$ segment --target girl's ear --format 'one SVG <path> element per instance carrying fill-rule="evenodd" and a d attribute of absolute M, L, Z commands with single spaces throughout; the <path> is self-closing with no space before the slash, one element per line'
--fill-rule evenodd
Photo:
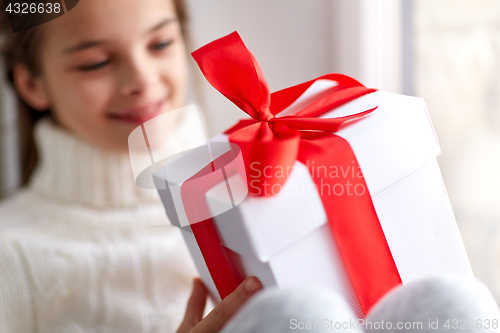
<path fill-rule="evenodd" d="M 49 100 L 47 94 L 45 85 L 41 78 L 35 76 L 30 72 L 26 66 L 21 64 L 14 65 L 13 72 L 14 84 L 22 99 L 29 105 L 33 108 L 38 111 L 46 111 L 49 107 Z"/>

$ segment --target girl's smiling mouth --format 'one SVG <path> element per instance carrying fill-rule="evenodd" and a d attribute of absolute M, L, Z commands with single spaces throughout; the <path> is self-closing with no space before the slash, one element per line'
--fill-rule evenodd
<path fill-rule="evenodd" d="M 140 124 L 152 119 L 161 114 L 162 114 L 165 108 L 166 100 L 162 98 L 161 100 L 144 104 L 136 107 L 126 109 L 116 112 L 108 113 L 108 118 L 135 124 L 135 125 Z"/>

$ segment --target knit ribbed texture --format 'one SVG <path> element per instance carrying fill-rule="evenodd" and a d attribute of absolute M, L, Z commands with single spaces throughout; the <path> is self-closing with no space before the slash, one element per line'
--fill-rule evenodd
<path fill-rule="evenodd" d="M 0 332 L 175 332 L 182 318 L 189 294 L 192 278 L 196 273 L 192 260 L 177 228 L 170 226 L 156 191 L 137 188 L 133 178 L 128 155 L 103 151 L 64 131 L 47 119 L 37 125 L 35 133 L 40 154 L 39 165 L 28 187 L 0 204 Z M 186 134 L 189 129 L 189 120 L 185 119 L 169 139 L 169 144 L 189 146 L 189 138 L 197 133 Z"/>

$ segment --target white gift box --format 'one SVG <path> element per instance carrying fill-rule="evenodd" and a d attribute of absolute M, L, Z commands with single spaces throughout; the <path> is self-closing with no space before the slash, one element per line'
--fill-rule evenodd
<path fill-rule="evenodd" d="M 472 277 L 472 272 L 444 185 L 436 158 L 441 151 L 423 99 L 378 91 L 354 100 L 322 116 L 326 118 L 343 116 L 378 107 L 372 114 L 335 132 L 350 143 L 361 168 L 390 250 L 403 283 L 438 274 L 455 274 Z M 319 196 L 306 166 L 297 161 L 278 195 L 267 197 L 246 197 L 246 186 L 228 184 L 241 184 L 241 176 L 235 175 L 216 185 L 206 193 L 206 201 L 212 213 L 223 251 L 234 274 L 242 278 L 252 275 L 258 276 L 264 286 L 319 286 L 333 289 L 343 295 L 358 316 L 364 316 L 337 248 Z M 217 300 L 218 294 L 189 225 L 183 224 L 179 217 L 183 214 L 179 192 L 163 186 L 158 190 L 171 221 L 180 227 L 203 281 Z M 183 161 L 179 160 L 154 174 L 155 183 L 162 185 L 174 178 L 177 187 L 208 163 L 205 158 L 200 158 L 199 164 L 192 162 L 197 160 L 196 153 L 192 153 L 190 172 L 176 172 Z M 308 104 L 332 85 L 329 81 L 318 81 L 295 102 L 277 116 L 293 114 Z M 227 142 L 226 135 L 219 135 L 210 141 Z M 236 204 L 228 195 L 229 187 L 233 198 L 239 198 Z"/>

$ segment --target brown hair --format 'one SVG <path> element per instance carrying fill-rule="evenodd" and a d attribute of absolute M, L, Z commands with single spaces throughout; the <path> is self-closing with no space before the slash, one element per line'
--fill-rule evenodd
<path fill-rule="evenodd" d="M 25 65 L 30 72 L 35 75 L 41 74 L 40 67 L 37 55 L 39 50 L 41 38 L 41 30 L 39 26 L 25 30 L 12 34 L 5 9 L 5 1 L 0 7 L 0 55 L 2 58 L 9 82 L 15 90 L 13 74 L 14 65 L 21 64 Z M 26 184 L 37 162 L 37 154 L 34 142 L 33 131 L 34 124 L 42 117 L 49 114 L 51 112 L 40 112 L 35 110 L 25 103 L 16 91 L 18 102 L 18 112 L 21 153 L 21 157 L 23 180 L 23 184 Z M 188 22 L 187 8 L 184 0 L 173 0 L 184 40 L 189 44 L 189 34 L 187 30 L 187 20 Z"/>

